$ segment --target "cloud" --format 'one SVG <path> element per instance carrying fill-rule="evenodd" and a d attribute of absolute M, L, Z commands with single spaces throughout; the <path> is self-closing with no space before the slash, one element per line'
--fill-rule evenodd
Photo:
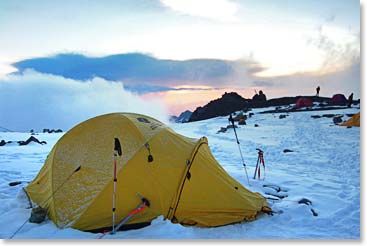
<path fill-rule="evenodd" d="M 333 71 L 326 73 L 315 73 L 311 72 L 291 74 L 291 75 L 268 78 L 267 81 L 273 82 L 274 86 L 267 89 L 269 96 L 268 98 L 283 96 L 300 95 L 314 95 L 316 86 L 321 86 L 321 96 L 331 97 L 335 94 L 341 93 L 347 96 L 353 92 L 356 99 L 361 97 L 361 79 L 360 75 L 361 69 L 360 59 L 356 59 L 351 65 L 346 67 L 342 70 Z"/>
<path fill-rule="evenodd" d="M 176 91 L 200 91 L 219 90 L 223 88 L 209 87 L 200 87 L 202 86 L 194 87 L 187 86 L 183 87 L 168 87 L 158 86 L 146 84 L 142 84 L 140 85 L 125 85 L 124 88 L 129 91 L 139 94 L 144 94 L 154 92 Z"/>
<path fill-rule="evenodd" d="M 59 128 L 66 130 L 85 120 L 98 115 L 114 112 L 131 112 L 145 114 L 156 118 L 167 123 L 168 116 L 166 109 L 160 101 L 156 100 L 145 100 L 138 96 L 128 91 L 124 90 L 121 83 L 112 83 L 101 78 L 95 78 L 83 82 L 54 75 L 46 74 L 42 74 L 34 71 L 26 70 L 23 74 L 13 75 L 8 75 L 0 80 L 0 126 L 16 131 L 42 130 L 44 128 Z"/>
<path fill-rule="evenodd" d="M 237 4 L 227 0 L 199 0 L 201 1 L 193 0 L 160 0 L 163 5 L 168 7 L 174 11 L 184 14 L 188 15 L 201 17 L 213 19 L 215 20 L 230 21 L 235 19 L 235 15 L 238 10 Z"/>
<path fill-rule="evenodd" d="M 325 17 L 325 22 L 334 22 L 334 21 L 336 17 L 336 15 L 334 14 L 330 14 L 326 19 Z"/>
<path fill-rule="evenodd" d="M 145 84 L 165 86 L 168 82 L 170 86 L 179 85 L 183 82 L 209 84 L 217 84 L 225 83 L 227 77 L 233 73 L 233 65 L 230 61 L 211 59 L 195 59 L 182 61 L 157 59 L 151 56 L 139 53 L 128 53 L 126 54 L 120 54 L 102 57 L 88 57 L 78 54 L 59 54 L 55 56 L 27 59 L 13 64 L 19 71 L 20 73 L 26 69 L 32 69 L 39 72 L 63 76 L 64 77 L 79 80 L 89 80 L 98 77 L 113 81 L 123 81 L 125 85 L 134 86 L 138 84 Z"/>
<path fill-rule="evenodd" d="M 271 87 L 275 86 L 275 83 L 272 81 L 256 80 L 252 82 L 252 85 L 258 87 Z"/>
<path fill-rule="evenodd" d="M 316 48 L 323 53 L 323 62 L 319 70 L 322 72 L 338 71 L 343 70 L 347 67 L 351 66 L 355 62 L 360 59 L 360 33 L 354 33 L 324 24 L 317 27 L 317 32 L 313 36 L 308 38 L 307 44 Z M 330 22 L 332 18 L 327 22 Z"/>

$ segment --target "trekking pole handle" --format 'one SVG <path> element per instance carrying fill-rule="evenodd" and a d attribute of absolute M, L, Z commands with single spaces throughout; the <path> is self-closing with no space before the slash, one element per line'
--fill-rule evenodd
<path fill-rule="evenodd" d="M 150 203 L 149 200 L 137 193 L 136 196 L 141 199 L 142 203 L 146 204 L 146 206 L 150 207 Z"/>

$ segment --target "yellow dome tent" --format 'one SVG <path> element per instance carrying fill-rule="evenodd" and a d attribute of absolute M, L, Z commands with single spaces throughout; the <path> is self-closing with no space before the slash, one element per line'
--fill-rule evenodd
<path fill-rule="evenodd" d="M 113 113 L 92 118 L 76 126 L 65 134 L 55 145 L 49 154 L 44 165 L 34 180 L 25 189 L 30 198 L 41 207 L 46 208 L 50 219 L 60 228 L 70 227 L 86 231 L 112 227 L 112 196 L 114 192 L 114 183 L 116 182 L 115 204 L 116 224 L 140 204 L 139 196 L 149 200 L 150 206 L 130 219 L 126 225 L 148 224 L 155 218 L 161 215 L 175 223 L 208 227 L 224 225 L 237 222 L 254 220 L 256 216 L 267 204 L 263 196 L 248 190 L 228 175 L 211 154 L 206 137 L 197 140 L 179 135 L 162 123 L 148 116 L 129 113 Z M 122 152 L 114 159 L 114 138 L 119 140 Z M 114 160 L 116 160 L 116 181 L 114 177 Z"/>
<path fill-rule="evenodd" d="M 345 122 L 340 125 L 342 126 L 355 126 L 360 127 L 360 112 L 356 113 L 358 114 L 353 115 L 350 119 Z"/>

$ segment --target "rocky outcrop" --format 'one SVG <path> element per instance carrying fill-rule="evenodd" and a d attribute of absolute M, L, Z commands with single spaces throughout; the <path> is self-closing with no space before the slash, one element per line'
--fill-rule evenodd
<path fill-rule="evenodd" d="M 43 144 L 47 144 L 47 142 L 45 141 L 40 141 L 36 138 L 33 136 L 29 137 L 26 141 L 18 141 L 17 143 L 22 146 L 23 145 L 27 145 L 31 142 L 33 142 L 43 145 Z"/>
<path fill-rule="evenodd" d="M 247 111 L 253 108 L 256 108 L 284 106 L 296 103 L 298 99 L 305 96 L 288 97 L 276 98 L 268 100 L 258 100 L 246 99 L 234 92 L 232 92 L 223 94 L 221 98 L 211 101 L 206 105 L 202 107 L 198 107 L 192 114 L 188 122 L 203 120 L 215 117 L 222 116 L 226 116 L 236 111 L 242 110 Z M 324 97 L 309 96 L 304 98 L 310 98 L 314 102 L 318 102 L 327 104 L 330 100 L 330 98 Z"/>
<path fill-rule="evenodd" d="M 226 116 L 234 112 L 245 108 L 250 99 L 245 99 L 236 93 L 233 92 L 223 94 L 221 98 L 210 101 L 208 104 L 202 107 L 198 107 L 192 114 L 189 120 L 189 122 L 202 120 L 220 116 Z"/>
<path fill-rule="evenodd" d="M 36 138 L 33 136 L 29 137 L 26 141 L 17 141 L 18 145 L 21 146 L 27 145 L 31 142 L 33 142 L 43 145 L 43 144 L 47 144 L 47 142 L 45 141 L 40 141 Z M 1 140 L 0 142 L 0 146 L 6 146 L 4 145 L 9 144 L 13 143 L 13 141 L 9 141 Z"/>
<path fill-rule="evenodd" d="M 62 130 L 60 129 L 45 129 L 47 128 L 43 129 L 43 133 L 62 133 Z"/>

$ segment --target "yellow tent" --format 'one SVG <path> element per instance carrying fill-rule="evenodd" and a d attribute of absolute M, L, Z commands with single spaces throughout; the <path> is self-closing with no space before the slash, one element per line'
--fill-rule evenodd
<path fill-rule="evenodd" d="M 360 127 L 360 112 L 356 113 L 358 114 L 353 115 L 350 119 L 345 122 L 340 125 L 342 126 L 355 126 Z"/>
<path fill-rule="evenodd" d="M 115 205 L 115 225 L 141 203 L 138 195 L 149 200 L 150 206 L 131 218 L 126 225 L 148 224 L 155 218 L 161 215 L 175 223 L 203 226 L 218 226 L 237 222 L 254 220 L 256 216 L 267 204 L 265 199 L 258 193 L 253 193 L 229 176 L 213 157 L 205 137 L 198 140 L 179 135 L 162 123 L 148 116 L 129 113 L 114 113 L 96 117 L 81 123 L 69 131 L 55 144 L 38 175 L 26 188 L 26 192 L 35 203 L 48 210 L 48 216 L 59 228 L 70 227 L 87 231 L 111 227 L 114 187 L 116 182 Z M 114 158 L 114 138 L 120 141 L 121 153 Z M 114 160 L 116 160 L 116 180 L 114 180 Z"/>

